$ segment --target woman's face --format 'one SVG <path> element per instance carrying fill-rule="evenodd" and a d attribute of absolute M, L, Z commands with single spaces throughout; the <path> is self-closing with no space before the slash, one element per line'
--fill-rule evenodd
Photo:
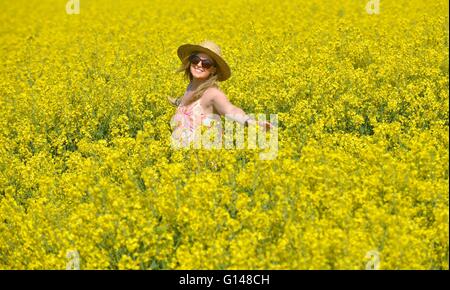
<path fill-rule="evenodd" d="M 214 63 L 214 61 L 207 54 L 203 53 L 198 53 L 194 54 L 196 55 L 202 60 L 196 64 L 195 64 L 191 62 L 190 67 L 191 74 L 192 74 L 194 78 L 201 79 L 207 79 L 210 75 L 215 73 L 216 69 L 213 65 L 208 69 L 203 66 L 203 61 L 206 60 L 210 62 L 210 63 Z"/>

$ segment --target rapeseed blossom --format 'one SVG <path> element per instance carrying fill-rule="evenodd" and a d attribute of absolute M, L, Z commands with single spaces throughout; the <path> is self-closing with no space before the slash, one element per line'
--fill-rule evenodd
<path fill-rule="evenodd" d="M 319 1 L 278 1 L 258 0 L 202 1 L 207 13 L 198 10 L 196 1 L 185 0 L 163 1 L 80 1 L 80 14 L 67 14 L 64 1 L 14 1 L 1 5 L 0 54 L 0 269 L 66 269 L 68 263 L 87 269 L 366 269 L 376 253 L 380 269 L 449 269 L 449 189 L 448 1 L 381 1 L 379 14 L 366 12 L 367 0 Z M 232 102 L 248 112 L 278 115 L 278 153 L 274 160 L 260 160 L 260 149 L 176 150 L 170 147 L 170 120 L 175 111 L 165 97 L 182 95 L 187 84 L 175 71 L 179 64 L 175 49 L 182 43 L 196 43 L 209 38 L 219 43 L 234 75 L 220 87 Z M 77 256 L 79 264 L 69 260 Z"/>

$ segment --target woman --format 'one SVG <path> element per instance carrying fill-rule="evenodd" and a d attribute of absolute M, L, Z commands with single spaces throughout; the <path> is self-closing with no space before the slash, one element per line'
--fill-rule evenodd
<path fill-rule="evenodd" d="M 195 139 L 194 131 L 200 127 L 198 126 L 204 125 L 210 128 L 215 121 L 221 136 L 215 140 L 221 142 L 222 127 L 220 123 L 220 115 L 225 115 L 233 120 L 245 125 L 250 125 L 257 124 L 267 129 L 273 126 L 268 122 L 258 122 L 251 118 L 241 109 L 230 103 L 226 96 L 218 87 L 216 82 L 227 80 L 231 75 L 231 71 L 228 65 L 221 56 L 220 48 L 213 41 L 206 41 L 198 45 L 186 44 L 179 47 L 177 53 L 182 63 L 177 72 L 184 72 L 186 77 L 190 82 L 184 95 L 177 99 L 169 98 L 169 101 L 178 108 L 172 122 L 174 129 L 172 136 L 178 140 L 183 139 L 185 146 Z"/>

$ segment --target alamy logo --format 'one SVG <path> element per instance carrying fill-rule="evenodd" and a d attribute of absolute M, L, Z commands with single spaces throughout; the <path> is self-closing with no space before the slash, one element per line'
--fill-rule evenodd
<path fill-rule="evenodd" d="M 366 265 L 365 269 L 368 270 L 379 270 L 380 266 L 380 255 L 378 251 L 374 250 L 369 250 L 371 251 L 367 252 L 365 258 L 370 260 L 366 263 Z"/>
<path fill-rule="evenodd" d="M 69 14 L 80 14 L 80 0 L 69 0 L 66 4 L 66 13 Z"/>
<path fill-rule="evenodd" d="M 80 259 L 78 251 L 74 250 L 69 250 L 68 252 L 67 250 L 66 258 L 69 259 L 69 260 L 66 265 L 66 270 L 80 270 Z"/>
<path fill-rule="evenodd" d="M 191 120 L 182 115 L 175 115 L 171 120 L 171 125 L 174 130 L 171 137 L 171 146 L 176 149 L 184 148 L 188 148 L 192 145 L 194 149 L 240 149 L 244 149 L 245 126 L 235 120 L 240 117 L 229 114 L 225 114 L 225 131 L 222 130 L 222 122 L 219 115 L 214 114 L 210 114 L 206 120 L 197 120 L 195 116 L 193 120 Z M 259 153 L 259 157 L 263 160 L 272 160 L 276 158 L 278 150 L 278 121 L 277 114 L 270 114 L 270 123 L 266 121 L 266 116 L 259 113 L 257 119 L 253 118 L 253 114 L 249 114 L 254 123 L 248 125 L 247 130 L 247 149 L 262 149 L 267 150 Z M 199 125 L 207 125 L 205 128 Z M 267 125 L 270 129 L 266 130 Z M 269 140 L 266 139 L 269 134 Z"/>
<path fill-rule="evenodd" d="M 366 8 L 367 13 L 371 15 L 374 14 L 379 14 L 380 12 L 380 0 L 369 0 L 367 3 L 365 8 Z"/>

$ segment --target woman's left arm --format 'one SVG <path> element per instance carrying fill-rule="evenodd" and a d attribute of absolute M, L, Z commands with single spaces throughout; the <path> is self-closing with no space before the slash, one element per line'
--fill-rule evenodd
<path fill-rule="evenodd" d="M 232 104 L 228 99 L 224 93 L 219 90 L 214 90 L 212 101 L 213 101 L 213 105 L 216 110 L 220 115 L 224 115 L 229 118 L 242 124 L 246 125 L 246 123 L 253 124 L 257 123 L 256 121 L 249 116 L 240 108 Z M 268 122 L 258 122 L 259 126 L 260 125 L 269 129 L 273 125 Z"/>

